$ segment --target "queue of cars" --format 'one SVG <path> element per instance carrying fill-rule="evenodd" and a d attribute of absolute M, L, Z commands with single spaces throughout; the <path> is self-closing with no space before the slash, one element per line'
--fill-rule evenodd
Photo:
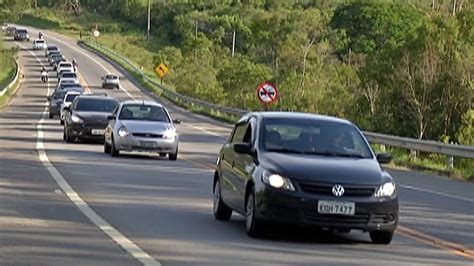
<path fill-rule="evenodd" d="M 233 211 L 245 216 L 245 227 L 248 235 L 255 237 L 261 236 L 271 223 L 294 224 L 322 228 L 347 233 L 354 229 L 368 232 L 373 243 L 380 244 L 390 244 L 399 220 L 398 190 L 394 179 L 380 165 L 391 161 L 390 154 L 374 152 L 360 130 L 349 121 L 333 117 L 289 112 L 252 112 L 242 117 L 235 125 L 228 139 L 219 152 L 212 185 L 213 197 L 213 213 L 216 220 L 230 221 Z M 143 101 L 120 101 L 108 95 L 86 94 L 69 62 L 61 54 L 59 48 L 52 44 L 45 47 L 45 56 L 50 56 L 57 69 L 58 85 L 50 97 L 50 118 L 58 115 L 64 127 L 63 138 L 66 142 L 87 139 L 103 141 L 105 153 L 115 157 L 122 151 L 137 151 L 154 152 L 164 155 L 168 154 L 170 161 L 178 158 L 178 136 L 175 126 L 180 120 L 172 120 L 165 107 L 155 102 Z M 118 76 L 110 74 L 102 78 L 102 88 L 120 88 Z"/>

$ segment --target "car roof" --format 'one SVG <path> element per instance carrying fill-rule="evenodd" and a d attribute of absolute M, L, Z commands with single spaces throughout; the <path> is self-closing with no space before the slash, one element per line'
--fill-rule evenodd
<path fill-rule="evenodd" d="M 313 119 L 323 121 L 334 122 L 353 125 L 353 123 L 347 120 L 331 116 L 299 112 L 284 112 L 280 111 L 276 112 L 268 111 L 270 112 L 252 112 L 247 114 L 242 117 L 239 121 L 240 122 L 247 119 L 251 116 L 255 116 L 265 120 L 265 118 L 272 119 L 293 119 L 291 118 L 300 119 Z"/>
<path fill-rule="evenodd" d="M 81 94 L 83 95 L 78 96 L 78 98 L 82 98 L 97 99 L 101 99 L 114 100 L 118 102 L 118 100 L 113 97 L 104 95 L 85 94 Z"/>
<path fill-rule="evenodd" d="M 58 46 L 54 44 L 48 44 L 48 48 L 58 48 Z"/>
<path fill-rule="evenodd" d="M 164 107 L 163 105 L 153 101 L 141 100 L 127 100 L 122 102 L 122 105 L 147 105 L 151 106 Z"/>

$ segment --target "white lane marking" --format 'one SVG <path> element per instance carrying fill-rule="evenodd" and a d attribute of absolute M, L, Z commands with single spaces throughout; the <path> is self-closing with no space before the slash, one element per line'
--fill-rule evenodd
<path fill-rule="evenodd" d="M 222 138 L 226 139 L 225 138 L 225 137 L 220 135 L 220 134 L 215 133 L 207 130 L 198 126 L 197 126 L 190 124 L 184 124 L 194 129 L 200 130 L 201 131 L 207 134 Z"/>
<path fill-rule="evenodd" d="M 104 70 L 108 73 L 111 73 L 107 67 L 106 67 L 101 63 L 82 50 L 77 48 L 73 45 L 67 43 L 57 38 L 50 35 L 48 35 L 48 38 L 54 39 L 54 40 L 63 44 L 71 48 L 77 52 L 82 54 L 89 58 L 91 60 L 98 65 Z M 121 85 L 120 84 L 120 89 L 122 89 L 131 99 L 136 100 L 136 97 L 135 97 L 127 90 Z"/>
<path fill-rule="evenodd" d="M 400 184 L 400 187 L 413 190 L 422 192 L 427 193 L 433 194 L 435 195 L 442 196 L 455 199 L 474 203 L 474 199 L 467 198 L 459 196 L 457 196 L 445 193 L 434 191 L 426 189 L 415 187 L 413 186 Z"/>
<path fill-rule="evenodd" d="M 48 170 L 58 185 L 70 200 L 84 215 L 90 219 L 93 224 L 97 226 L 97 227 L 141 263 L 148 266 L 161 265 L 161 264 L 144 251 L 138 246 L 112 226 L 94 211 L 79 195 L 69 184 L 54 166 L 47 156 L 43 141 L 44 135 L 43 126 L 48 110 L 48 105 L 46 101 L 43 106 L 45 106 L 40 120 L 37 125 L 37 139 L 36 150 L 37 148 L 39 158 L 44 167 Z M 33 52 L 29 51 L 30 54 L 34 56 L 39 63 L 43 65 L 36 55 Z M 47 95 L 50 95 L 50 86 L 47 82 Z"/>

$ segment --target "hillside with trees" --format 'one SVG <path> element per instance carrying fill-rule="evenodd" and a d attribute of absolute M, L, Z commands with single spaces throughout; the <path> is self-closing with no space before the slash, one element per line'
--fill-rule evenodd
<path fill-rule="evenodd" d="M 447 141 L 473 145 L 474 131 L 473 88 L 474 58 L 474 5 L 472 1 L 454 0 L 395 0 L 391 1 L 297 0 L 153 0 L 151 8 L 151 39 L 148 43 L 144 38 L 147 21 L 147 0 L 80 0 L 80 8 L 74 5 L 75 1 L 37 0 L 39 7 L 54 7 L 58 9 L 99 14 L 117 21 L 114 25 L 99 25 L 104 33 L 125 36 L 132 31 L 139 31 L 143 39 L 112 45 L 114 49 L 129 56 L 149 71 L 158 63 L 165 62 L 172 68 L 165 81 L 182 93 L 224 105 L 255 110 L 261 109 L 255 95 L 255 89 L 260 82 L 269 80 L 279 87 L 281 99 L 271 108 L 277 110 L 300 111 L 332 115 L 350 119 L 366 130 L 418 138 Z M 10 3 L 10 10 L 1 9 L 3 16 L 15 17 L 21 4 L 32 7 L 34 1 L 18 1 L 4 0 L 4 7 Z"/>

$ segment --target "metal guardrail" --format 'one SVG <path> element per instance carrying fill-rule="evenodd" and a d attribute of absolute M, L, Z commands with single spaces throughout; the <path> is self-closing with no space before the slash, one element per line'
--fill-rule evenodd
<path fill-rule="evenodd" d="M 16 67 L 15 71 L 15 75 L 12 81 L 4 88 L 0 91 L 0 97 L 4 95 L 5 95 L 5 93 L 15 85 L 19 77 L 19 71 L 20 73 L 19 66 L 19 65 L 16 60 L 14 60 Z"/>
<path fill-rule="evenodd" d="M 426 152 L 433 153 L 443 154 L 448 156 L 448 167 L 452 167 L 453 156 L 467 158 L 474 158 L 474 146 L 447 144 L 446 143 L 394 136 L 370 132 L 363 132 L 369 142 L 376 144 L 380 144 L 394 147 Z M 247 110 L 225 107 L 187 96 L 170 90 L 148 77 L 143 71 L 127 58 L 126 58 L 113 50 L 99 44 L 96 44 L 92 42 L 84 42 L 84 44 L 98 51 L 102 50 L 113 55 L 125 63 L 137 73 L 141 75 L 143 79 L 159 88 L 165 96 L 174 98 L 188 104 L 214 110 L 219 112 L 236 116 L 240 116 L 248 112 Z"/>

